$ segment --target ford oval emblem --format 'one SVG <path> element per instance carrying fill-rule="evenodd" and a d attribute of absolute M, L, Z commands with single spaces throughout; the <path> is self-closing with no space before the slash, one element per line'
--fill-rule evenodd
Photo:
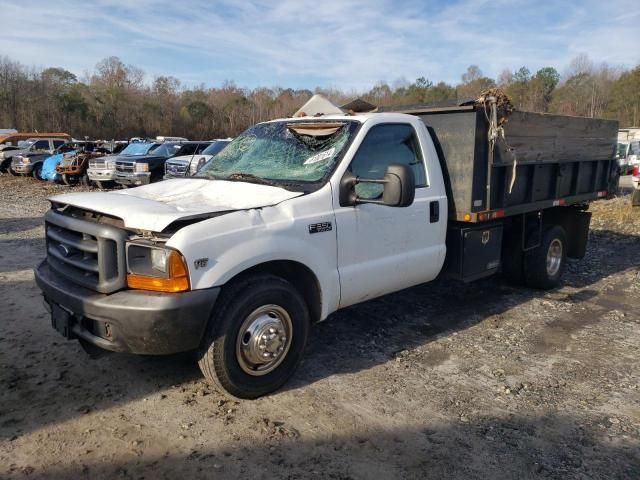
<path fill-rule="evenodd" d="M 66 245 L 62 244 L 60 244 L 59 243 L 58 248 L 64 257 L 68 257 L 70 254 L 71 253 L 69 249 Z"/>

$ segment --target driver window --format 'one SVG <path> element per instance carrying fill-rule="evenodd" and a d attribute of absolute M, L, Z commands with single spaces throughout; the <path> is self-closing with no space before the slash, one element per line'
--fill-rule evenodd
<path fill-rule="evenodd" d="M 412 126 L 405 124 L 384 124 L 373 127 L 367 134 L 354 157 L 350 167 L 352 173 L 358 177 L 374 179 L 382 179 L 387 166 L 391 164 L 405 164 L 413 168 L 417 188 L 427 186 L 425 168 L 417 136 Z M 355 192 L 359 197 L 367 199 L 376 199 L 382 195 L 383 185 L 377 184 L 363 184 L 356 185 Z"/>

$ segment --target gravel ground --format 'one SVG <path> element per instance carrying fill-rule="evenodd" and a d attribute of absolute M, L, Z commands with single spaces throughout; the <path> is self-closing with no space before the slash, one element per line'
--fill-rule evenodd
<path fill-rule="evenodd" d="M 0 478 L 146 479 L 201 478 L 324 478 L 347 479 L 392 478 L 640 478 L 640 211 L 631 212 L 628 196 L 594 203 L 591 238 L 586 259 L 569 263 L 565 286 L 549 293 L 508 286 L 499 276 L 466 285 L 443 279 L 346 309 L 313 328 L 305 361 L 285 390 L 255 401 L 231 401 L 205 383 L 189 356 L 151 357 L 112 355 L 91 361 L 76 342 L 67 342 L 52 330 L 30 270 L 43 255 L 42 215 L 47 209 L 46 195 L 78 189 L 40 183 L 30 179 L 1 176 L 0 181 L 0 415 Z"/>

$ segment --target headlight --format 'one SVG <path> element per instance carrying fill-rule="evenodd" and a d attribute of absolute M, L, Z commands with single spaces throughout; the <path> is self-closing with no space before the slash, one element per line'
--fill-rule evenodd
<path fill-rule="evenodd" d="M 147 163 L 136 163 L 135 166 L 135 171 L 138 172 L 148 172 L 149 170 L 149 164 Z"/>
<path fill-rule="evenodd" d="M 25 164 L 29 164 L 30 162 L 29 158 L 27 157 L 23 157 L 22 159 L 22 163 Z"/>
<path fill-rule="evenodd" d="M 127 264 L 128 268 L 127 281 L 129 288 L 165 292 L 180 292 L 189 290 L 188 270 L 184 259 L 180 253 L 175 250 L 166 248 L 132 243 L 127 243 Z"/>
<path fill-rule="evenodd" d="M 191 174 L 195 174 L 206 162 L 206 157 L 202 157 L 197 160 L 199 161 L 192 161 L 190 165 L 190 172 Z"/>

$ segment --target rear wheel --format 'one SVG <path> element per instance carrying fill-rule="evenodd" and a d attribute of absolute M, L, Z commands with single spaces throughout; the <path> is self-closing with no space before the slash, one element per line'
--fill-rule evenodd
<path fill-rule="evenodd" d="M 61 177 L 62 182 L 66 185 L 70 185 L 72 184 L 70 178 L 67 174 L 62 174 Z"/>
<path fill-rule="evenodd" d="M 292 376 L 302 357 L 310 326 L 310 319 L 307 306 L 299 292 L 287 281 L 277 276 L 262 274 L 246 277 L 228 286 L 221 294 L 200 351 L 198 364 L 206 379 L 225 390 L 232 395 L 241 398 L 256 398 L 277 390 Z"/>
<path fill-rule="evenodd" d="M 565 269 L 567 247 L 566 234 L 563 228 L 557 225 L 554 225 L 543 230 L 540 245 L 534 249 L 524 254 L 524 277 L 527 285 L 534 288 L 545 289 L 550 289 L 558 286 Z"/>

